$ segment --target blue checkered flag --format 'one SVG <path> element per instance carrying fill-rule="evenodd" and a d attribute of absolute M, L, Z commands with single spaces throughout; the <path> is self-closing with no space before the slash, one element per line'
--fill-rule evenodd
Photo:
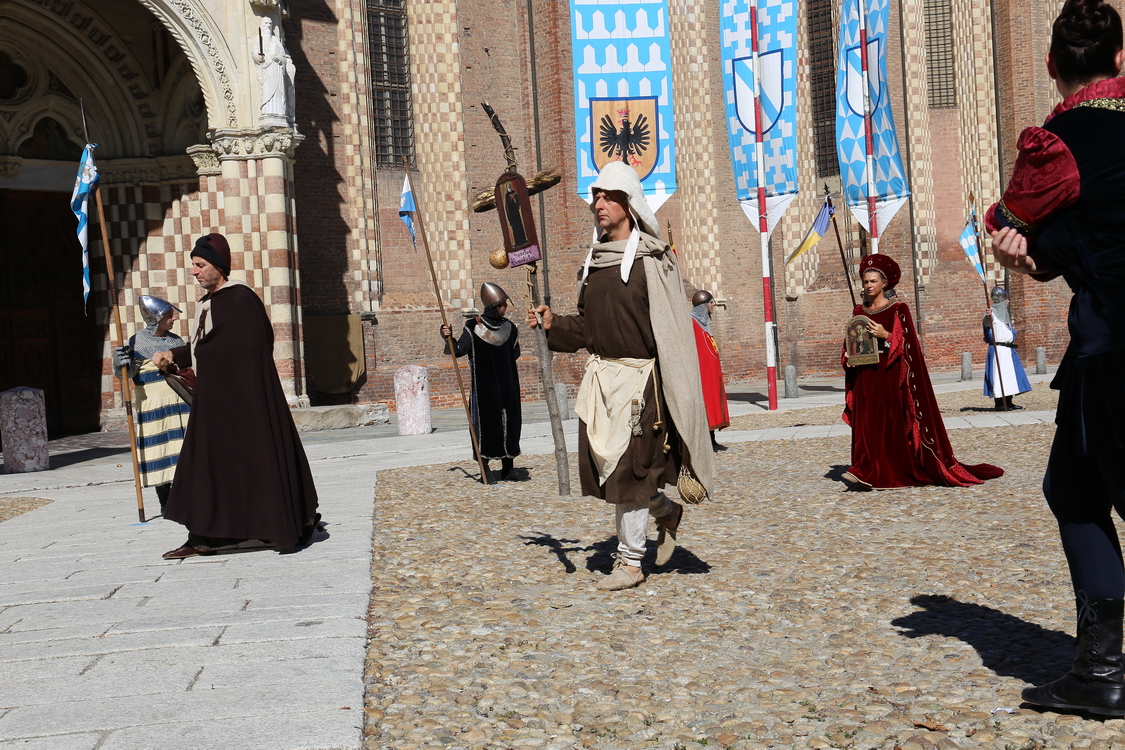
<path fill-rule="evenodd" d="M 982 280 L 986 282 L 985 272 L 983 266 L 975 228 L 975 209 L 967 221 L 965 226 L 958 239 L 959 244 L 966 254 L 968 259 Z"/>
<path fill-rule="evenodd" d="M 90 277 L 88 243 L 88 199 L 91 192 L 96 188 L 99 178 L 93 155 L 93 150 L 98 144 L 87 144 L 82 153 L 76 182 L 71 199 L 71 207 L 78 220 L 77 235 L 82 249 L 83 271 L 83 286 L 84 308 L 91 288 Z"/>

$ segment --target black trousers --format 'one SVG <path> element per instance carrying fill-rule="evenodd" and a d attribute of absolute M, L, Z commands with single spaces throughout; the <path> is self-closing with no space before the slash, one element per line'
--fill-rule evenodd
<path fill-rule="evenodd" d="M 1113 511 L 1125 519 L 1125 453 L 1117 452 L 1086 455 L 1067 453 L 1060 449 L 1060 441 L 1056 433 L 1043 483 L 1044 494 L 1057 521 L 1075 592 L 1084 591 L 1088 596 L 1115 599 L 1125 598 L 1125 568 L 1123 564 L 1121 547 L 1112 516 Z"/>

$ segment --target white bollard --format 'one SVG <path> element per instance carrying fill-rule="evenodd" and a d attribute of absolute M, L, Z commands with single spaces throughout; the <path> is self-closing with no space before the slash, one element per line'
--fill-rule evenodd
<path fill-rule="evenodd" d="M 799 389 L 797 381 L 797 375 L 795 365 L 786 365 L 784 372 L 784 398 L 789 399 L 795 399 L 799 397 Z"/>
<path fill-rule="evenodd" d="M 973 377 L 972 366 L 972 358 L 971 353 L 967 352 L 962 352 L 961 372 L 960 381 L 972 381 Z"/>
<path fill-rule="evenodd" d="M 1036 347 L 1036 374 L 1047 374 L 1046 352 L 1045 347 Z"/>
<path fill-rule="evenodd" d="M 413 364 L 396 368 L 394 376 L 399 435 L 414 435 L 429 434 L 432 430 L 430 394 L 428 382 L 428 369 Z"/>
<path fill-rule="evenodd" d="M 0 437 L 3 443 L 4 473 L 21 473 L 47 470 L 50 468 L 44 394 L 42 390 L 25 387 L 17 387 L 0 394 Z"/>

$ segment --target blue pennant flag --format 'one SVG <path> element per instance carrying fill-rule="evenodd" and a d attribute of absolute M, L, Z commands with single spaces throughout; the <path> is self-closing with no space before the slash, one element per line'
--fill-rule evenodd
<path fill-rule="evenodd" d="M 668 0 L 570 0 L 577 168 L 575 181 L 579 197 L 590 202 L 590 186 L 606 163 L 622 160 L 638 171 L 648 204 L 654 212 L 676 191 L 676 179 L 669 8 Z"/>
<path fill-rule="evenodd" d="M 987 281 L 984 270 L 977 239 L 974 222 L 975 213 L 974 209 L 963 230 L 958 239 L 959 244 L 966 254 L 967 258 L 983 281 Z"/>
<path fill-rule="evenodd" d="M 412 241 L 416 249 L 415 233 L 412 215 L 416 210 L 414 197 L 410 187 L 410 182 L 408 177 L 404 175 L 404 182 L 400 199 L 400 203 L 398 212 L 401 219 L 405 224 L 409 230 Z"/>
<path fill-rule="evenodd" d="M 88 199 L 90 194 L 96 187 L 99 178 L 93 154 L 96 144 L 87 144 L 82 153 L 76 182 L 71 199 L 71 207 L 78 220 L 77 235 L 82 249 L 83 271 L 83 295 L 85 308 L 91 288 L 89 264 L 88 239 Z"/>
<path fill-rule="evenodd" d="M 723 69 L 727 125 L 738 200 L 747 216 L 757 228 L 759 216 L 759 187 L 764 187 L 768 230 L 772 230 L 797 194 L 797 141 L 796 75 L 797 0 L 728 0 L 721 4 L 721 28 Z M 757 157 L 758 126 L 756 122 L 756 100 L 760 101 L 761 133 L 764 185 L 760 185 Z M 751 5 L 756 6 L 758 44 L 757 67 L 761 80 L 756 82 L 752 36 Z"/>
<path fill-rule="evenodd" d="M 844 0 L 841 8 L 837 80 L 837 148 L 846 204 L 863 227 L 870 231 L 868 207 L 869 188 L 876 199 L 876 220 L 879 235 L 910 195 L 899 150 L 887 84 L 886 60 L 889 0 L 866 0 L 866 51 L 874 171 L 869 186 L 864 119 L 864 99 L 860 37 L 859 0 Z"/>

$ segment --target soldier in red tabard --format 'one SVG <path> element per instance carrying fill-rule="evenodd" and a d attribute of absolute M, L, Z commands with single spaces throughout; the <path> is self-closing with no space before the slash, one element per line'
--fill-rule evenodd
<path fill-rule="evenodd" d="M 694 330 L 704 397 L 713 451 L 727 450 L 725 446 L 718 444 L 715 437 L 715 430 L 724 429 L 730 425 L 730 419 L 720 357 L 714 337 L 710 330 L 710 320 L 714 305 L 713 295 L 705 290 L 699 290 L 692 296 Z"/>

